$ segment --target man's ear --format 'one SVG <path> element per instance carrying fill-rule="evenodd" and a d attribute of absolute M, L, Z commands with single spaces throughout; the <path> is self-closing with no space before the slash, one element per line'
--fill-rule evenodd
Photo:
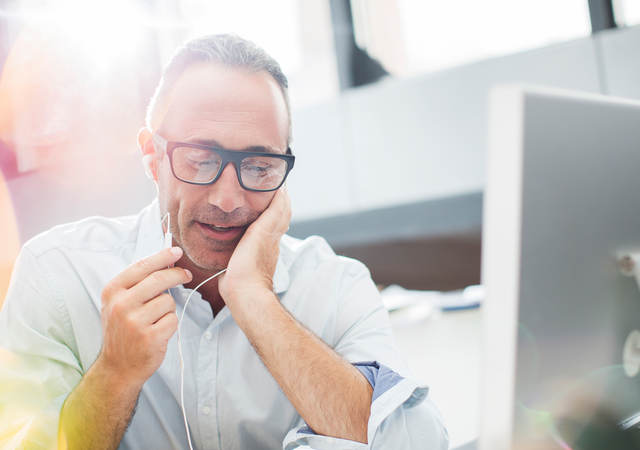
<path fill-rule="evenodd" d="M 157 182 L 158 178 L 157 167 L 157 161 L 155 149 L 151 137 L 151 132 L 148 128 L 144 127 L 139 130 L 137 137 L 138 146 L 142 154 L 142 161 L 145 173 L 152 181 Z"/>

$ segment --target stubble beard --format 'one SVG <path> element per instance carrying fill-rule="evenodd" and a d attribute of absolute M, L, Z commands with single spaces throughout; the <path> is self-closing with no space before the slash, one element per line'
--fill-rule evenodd
<path fill-rule="evenodd" d="M 193 217 L 189 218 L 186 227 L 175 230 L 176 241 L 183 248 L 185 255 L 196 267 L 208 272 L 218 271 L 226 268 L 235 249 L 245 233 L 248 226 L 256 220 L 260 213 L 249 211 L 240 211 L 229 214 L 217 210 L 210 214 Z M 197 222 L 206 223 L 213 222 L 234 225 L 243 224 L 244 228 L 241 234 L 232 240 L 217 240 L 203 235 Z"/>
<path fill-rule="evenodd" d="M 183 236 L 181 232 L 179 245 L 183 248 L 185 255 L 195 266 L 204 271 L 210 272 L 222 270 L 227 266 L 228 262 L 240 239 L 244 233 L 237 238 L 231 241 L 222 241 L 210 239 L 200 234 L 198 229 L 199 225 L 193 221 L 188 232 Z"/>

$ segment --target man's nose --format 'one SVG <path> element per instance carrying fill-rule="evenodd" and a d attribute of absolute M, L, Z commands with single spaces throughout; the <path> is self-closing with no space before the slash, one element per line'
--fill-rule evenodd
<path fill-rule="evenodd" d="M 216 206 L 225 212 L 229 213 L 236 209 L 245 205 L 245 199 L 244 197 L 245 191 L 240 185 L 236 173 L 235 168 L 230 162 L 224 169 L 215 183 L 209 186 L 209 191 L 208 202 Z"/>

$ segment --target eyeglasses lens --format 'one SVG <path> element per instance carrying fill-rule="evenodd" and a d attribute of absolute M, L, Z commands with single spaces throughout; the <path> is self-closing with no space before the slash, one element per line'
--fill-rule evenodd
<path fill-rule="evenodd" d="M 185 181 L 199 183 L 205 183 L 210 181 L 216 177 L 220 168 L 222 160 L 219 154 L 208 150 L 186 147 L 176 147 L 173 153 L 173 169 L 177 177 Z"/>
<path fill-rule="evenodd" d="M 260 156 L 258 157 L 248 157 L 243 159 L 240 166 L 240 172 L 243 184 L 248 188 L 259 190 L 269 190 L 278 187 L 282 182 L 286 174 L 287 164 L 285 160 L 276 157 Z"/>
<path fill-rule="evenodd" d="M 214 151 L 187 147 L 176 147 L 173 152 L 172 163 L 175 175 L 181 180 L 196 183 L 208 183 L 217 177 L 221 167 L 222 159 L 220 155 Z M 276 188 L 282 183 L 287 172 L 287 162 L 281 158 L 266 156 L 257 156 L 243 158 L 240 164 L 240 175 L 245 188 L 257 190 L 271 190 Z"/>

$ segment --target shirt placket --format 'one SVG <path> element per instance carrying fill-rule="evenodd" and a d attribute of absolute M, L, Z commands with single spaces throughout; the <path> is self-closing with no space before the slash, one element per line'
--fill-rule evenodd
<path fill-rule="evenodd" d="M 207 328 L 201 337 L 198 353 L 198 373 L 196 374 L 197 392 L 197 414 L 202 440 L 201 448 L 204 450 L 219 450 L 219 442 L 218 437 L 219 433 L 216 406 L 216 378 L 218 359 L 218 344 L 220 329 L 214 320 Z"/>

